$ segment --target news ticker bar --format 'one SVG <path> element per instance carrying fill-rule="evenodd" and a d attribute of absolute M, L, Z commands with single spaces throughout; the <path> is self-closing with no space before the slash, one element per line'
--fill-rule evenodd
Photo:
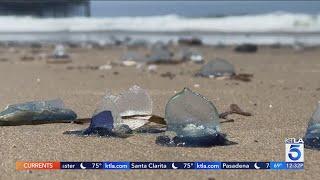
<path fill-rule="evenodd" d="M 172 170 L 244 170 L 248 169 L 253 170 L 304 170 L 304 162 L 16 162 L 16 170 L 92 170 L 96 169 L 107 170 L 157 170 L 161 169 Z"/>

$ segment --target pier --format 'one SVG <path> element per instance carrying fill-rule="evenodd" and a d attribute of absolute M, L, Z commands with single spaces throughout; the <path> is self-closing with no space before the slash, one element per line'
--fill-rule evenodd
<path fill-rule="evenodd" d="M 12 0 L 0 0 L 0 16 L 24 16 L 47 17 L 73 17 L 77 16 L 84 17 L 89 17 L 91 13 L 90 12 L 90 4 L 89 0 L 57 0 L 55 1 L 51 0 L 45 1 L 47 0 L 22 0 L 18 1 Z"/>

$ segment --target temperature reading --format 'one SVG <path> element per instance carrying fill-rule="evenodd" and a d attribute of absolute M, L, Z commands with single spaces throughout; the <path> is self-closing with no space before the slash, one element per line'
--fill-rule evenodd
<path fill-rule="evenodd" d="M 266 163 L 266 169 L 269 169 L 269 165 L 270 167 L 269 163 Z"/>
<path fill-rule="evenodd" d="M 102 165 L 102 163 L 92 163 L 92 168 L 95 169 L 100 169 Z"/>
<path fill-rule="evenodd" d="M 187 169 L 188 169 L 192 168 L 193 164 L 194 163 L 184 163 L 184 168 Z"/>

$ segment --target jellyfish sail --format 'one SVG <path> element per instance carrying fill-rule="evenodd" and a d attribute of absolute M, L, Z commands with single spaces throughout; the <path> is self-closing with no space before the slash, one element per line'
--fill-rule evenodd
<path fill-rule="evenodd" d="M 165 115 L 165 119 L 167 123 L 167 130 L 176 132 L 178 136 L 189 137 L 194 137 L 205 136 L 209 134 L 213 134 L 219 131 L 219 116 L 218 112 L 213 103 L 209 101 L 204 97 L 199 94 L 193 92 L 189 89 L 185 88 L 170 99 L 166 106 Z"/>
<path fill-rule="evenodd" d="M 54 50 L 53 53 L 52 57 L 57 59 L 62 58 L 69 58 L 69 56 L 66 52 L 65 47 L 61 44 L 57 44 L 59 45 L 56 45 Z"/>
<path fill-rule="evenodd" d="M 152 100 L 148 92 L 145 90 L 136 85 L 134 85 L 127 91 L 125 91 L 114 98 L 115 105 L 118 107 L 120 116 L 126 116 L 145 115 L 151 115 L 152 113 Z"/>
<path fill-rule="evenodd" d="M 210 61 L 206 64 L 202 66 L 202 67 L 196 75 L 198 76 L 207 77 L 229 77 L 235 75 L 235 70 L 233 65 L 227 61 L 223 59 L 218 59 L 220 58 L 213 60 Z"/>
<path fill-rule="evenodd" d="M 308 125 L 304 139 L 304 143 L 306 148 L 320 150 L 320 102 L 319 102 L 316 110 L 313 114 L 308 124 Z"/>
<path fill-rule="evenodd" d="M 117 95 L 114 95 L 109 92 L 103 97 L 102 101 L 99 105 L 94 114 L 94 115 L 100 112 L 105 111 L 111 111 L 114 121 L 114 125 L 116 126 L 120 124 L 127 124 L 130 128 L 135 129 L 144 125 L 147 121 L 147 117 L 152 115 L 152 101 L 151 97 L 147 91 L 136 85 L 134 85 L 127 90 Z"/>
<path fill-rule="evenodd" d="M 201 95 L 194 92 L 187 88 L 184 88 L 183 90 L 172 97 L 168 102 L 166 106 L 165 113 L 165 120 L 167 124 L 167 131 L 175 137 L 171 138 L 166 136 L 161 136 L 157 137 L 156 143 L 161 145 L 170 146 L 190 146 L 192 147 L 203 146 L 226 145 L 229 141 L 225 137 L 220 131 L 219 118 L 218 112 L 213 103 Z"/>
<path fill-rule="evenodd" d="M 148 122 L 152 115 L 152 100 L 150 96 L 147 91 L 135 85 L 123 92 L 117 95 L 114 95 L 109 92 L 104 96 L 101 102 L 98 107 L 95 111 L 91 120 L 91 124 L 87 129 L 80 131 L 68 131 L 64 134 L 93 135 L 106 136 L 127 137 L 127 135 L 131 134 L 133 130 L 137 130 Z"/>

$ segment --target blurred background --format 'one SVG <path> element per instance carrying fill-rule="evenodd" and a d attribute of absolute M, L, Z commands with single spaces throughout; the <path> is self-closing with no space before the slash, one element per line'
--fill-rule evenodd
<path fill-rule="evenodd" d="M 48 1 L 32 0 L 1 0 L 0 5 L 0 41 L 70 41 L 74 42 L 91 41 L 107 44 L 112 42 L 114 38 L 123 39 L 127 37 L 152 41 L 165 41 L 176 40 L 180 37 L 193 36 L 199 37 L 207 44 L 224 44 L 228 45 L 245 43 L 268 44 L 291 44 L 320 45 L 320 2 L 316 1 L 107 1 L 73 0 Z"/>

